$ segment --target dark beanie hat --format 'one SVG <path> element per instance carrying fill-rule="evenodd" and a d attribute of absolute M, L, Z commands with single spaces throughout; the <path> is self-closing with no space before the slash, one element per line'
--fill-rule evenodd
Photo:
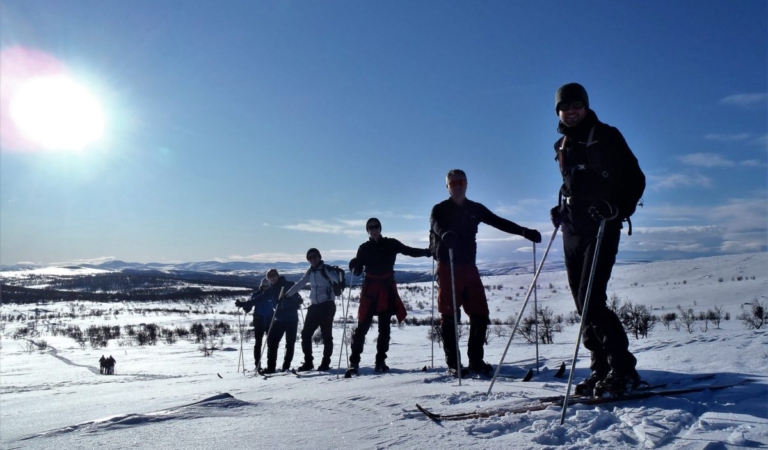
<path fill-rule="evenodd" d="M 366 231 L 370 225 L 378 225 L 380 229 L 381 227 L 381 222 L 376 218 L 369 218 L 366 223 Z"/>
<path fill-rule="evenodd" d="M 567 83 L 558 88 L 555 98 L 556 108 L 555 106 L 556 114 L 558 113 L 558 106 L 563 102 L 567 102 L 582 101 L 587 109 L 589 109 L 589 98 L 586 89 L 581 85 L 577 83 Z"/>
<path fill-rule="evenodd" d="M 322 257 L 318 249 L 315 248 L 311 248 L 307 251 L 306 256 L 308 260 L 311 254 L 317 254 L 321 260 L 322 258 Z"/>

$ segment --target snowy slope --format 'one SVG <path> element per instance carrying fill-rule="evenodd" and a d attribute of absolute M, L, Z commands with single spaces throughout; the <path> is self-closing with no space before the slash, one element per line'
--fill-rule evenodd
<path fill-rule="evenodd" d="M 438 412 L 448 413 L 511 407 L 535 396 L 563 394 L 566 380 L 553 378 L 553 370 L 563 362 L 570 363 L 578 325 L 569 325 L 555 336 L 555 344 L 540 346 L 539 374 L 528 384 L 509 378 L 499 379 L 488 397 L 489 380 L 471 379 L 459 382 L 443 376 L 442 348 L 434 347 L 434 369 L 420 370 L 432 366 L 432 349 L 425 326 L 394 327 L 388 363 L 393 369 L 387 374 L 373 374 L 375 327 L 369 332 L 360 377 L 351 379 L 316 372 L 301 378 L 291 375 L 263 379 L 237 372 L 240 344 L 227 337 L 222 349 L 205 358 L 197 349 L 198 344 L 181 340 L 174 345 L 120 346 L 113 340 L 106 349 L 81 348 L 70 338 L 42 333 L 50 348 L 27 353 L 25 340 L 9 338 L 20 322 L 4 322 L 0 367 L 0 439 L 4 448 L 232 448 L 476 448 L 558 448 L 577 449 L 610 448 L 727 449 L 768 447 L 768 330 L 747 330 L 738 318 L 755 298 L 768 305 L 768 253 L 760 253 L 688 260 L 616 266 L 610 288 L 619 298 L 650 306 L 657 315 L 676 311 L 678 306 L 698 312 L 721 306 L 731 316 L 717 327 L 699 322 L 689 332 L 657 324 L 647 339 L 630 340 L 642 377 L 653 383 L 687 379 L 705 374 L 715 374 L 711 382 L 725 383 L 757 380 L 734 388 L 594 407 L 570 407 L 564 426 L 559 425 L 560 408 L 522 414 L 435 424 L 415 409 L 416 402 Z M 140 313 L 136 309 L 163 305 L 124 305 L 121 314 L 74 318 L 69 323 L 85 326 L 152 323 L 164 326 L 187 326 L 202 319 L 238 323 L 233 304 L 212 305 L 204 314 Z M 518 315 L 531 273 L 486 277 L 492 319 Z M 536 296 L 538 304 L 565 316 L 574 309 L 562 270 L 542 274 Z M 517 337 L 511 344 L 503 369 L 505 376 L 521 377 L 528 368 L 536 368 L 535 348 Z M 429 317 L 430 289 L 415 293 L 400 291 L 413 307 L 412 316 Z M 491 335 L 485 358 L 496 365 L 509 338 Z M 97 359 L 103 354 L 117 358 L 116 375 L 99 375 Z M 588 375 L 588 355 L 581 351 L 575 379 Z M 1 305 L 1 314 L 24 312 L 33 306 Z M 338 363 L 342 329 L 335 327 L 334 366 Z M 252 341 L 244 344 L 246 367 L 253 367 Z M 115 304 L 83 305 L 86 310 L 116 308 Z M 66 304 L 45 305 L 46 310 L 71 310 Z M 294 365 L 301 363 L 298 343 Z"/>

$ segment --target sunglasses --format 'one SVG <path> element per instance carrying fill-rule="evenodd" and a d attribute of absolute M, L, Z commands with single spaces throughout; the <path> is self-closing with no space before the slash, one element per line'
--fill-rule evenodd
<path fill-rule="evenodd" d="M 453 180 L 448 182 L 448 186 L 451 187 L 461 186 L 462 187 L 467 185 L 467 181 L 466 179 L 463 179 L 459 180 Z"/>
<path fill-rule="evenodd" d="M 579 110 L 584 108 L 585 106 L 584 102 L 580 101 L 576 101 L 572 102 L 563 102 L 558 105 L 558 110 L 561 111 L 567 111 L 571 109 Z"/>
<path fill-rule="evenodd" d="M 307 260 L 318 259 L 320 258 L 320 255 L 315 253 L 316 254 L 311 254 L 307 256 Z"/>
<path fill-rule="evenodd" d="M 381 225 L 371 225 L 367 227 L 367 230 L 381 229 Z"/>

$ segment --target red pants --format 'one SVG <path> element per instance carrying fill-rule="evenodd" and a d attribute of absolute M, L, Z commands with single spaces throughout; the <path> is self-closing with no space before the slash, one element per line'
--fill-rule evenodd
<path fill-rule="evenodd" d="M 490 316 L 484 287 L 482 283 L 478 269 L 474 264 L 454 264 L 454 274 L 456 290 L 456 307 L 463 308 L 467 316 Z M 438 310 L 441 315 L 453 317 L 453 296 L 450 263 L 446 262 L 438 262 L 437 268 L 438 284 Z"/>

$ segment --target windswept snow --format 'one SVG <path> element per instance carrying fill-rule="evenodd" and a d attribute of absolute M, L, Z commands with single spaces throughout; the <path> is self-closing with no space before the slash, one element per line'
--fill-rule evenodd
<path fill-rule="evenodd" d="M 27 352 L 27 340 L 10 338 L 16 329 L 29 321 L 4 322 L 0 355 L 0 438 L 3 448 L 57 448 L 250 449 L 254 448 L 359 449 L 412 448 L 550 449 L 645 448 L 716 450 L 768 447 L 768 329 L 748 330 L 738 318 L 755 298 L 768 306 L 768 252 L 677 261 L 616 266 L 608 294 L 650 307 L 657 316 L 691 308 L 697 314 L 720 306 L 731 317 L 719 324 L 697 322 L 690 331 L 657 323 L 647 339 L 629 339 L 645 381 L 683 386 L 694 377 L 705 377 L 693 383 L 740 384 L 733 388 L 593 406 L 570 406 L 564 425 L 560 425 L 560 407 L 528 413 L 440 423 L 432 422 L 415 408 L 416 402 L 440 414 L 518 407 L 533 397 L 564 394 L 567 378 L 553 378 L 555 368 L 572 357 L 578 325 L 566 325 L 553 344 L 540 346 L 539 373 L 528 384 L 519 381 L 529 367 L 536 369 L 535 348 L 518 337 L 511 344 L 500 378 L 486 397 L 490 381 L 474 378 L 458 381 L 445 375 L 441 348 L 435 346 L 433 366 L 426 326 L 393 327 L 388 363 L 393 369 L 387 374 L 373 373 L 376 327 L 369 332 L 359 378 L 345 379 L 341 374 L 312 372 L 304 376 L 285 375 L 265 379 L 237 372 L 240 344 L 227 337 L 222 348 L 205 358 L 194 343 L 183 339 L 172 345 L 120 346 L 113 339 L 107 348 L 81 347 L 68 337 L 48 335 L 40 324 L 48 350 Z M 120 315 L 87 316 L 70 320 L 79 326 L 154 323 L 163 326 L 184 326 L 205 319 L 237 324 L 234 305 L 229 302 L 214 305 L 202 314 L 129 312 L 142 305 L 127 305 Z M 489 299 L 492 318 L 505 319 L 518 313 L 532 274 L 486 277 Z M 562 270 L 541 274 L 536 302 L 566 317 L 574 308 Z M 420 283 L 428 289 L 401 292 L 414 308 L 409 315 L 428 318 L 432 283 Z M 490 335 L 485 358 L 496 366 L 509 338 Z M 99 375 L 98 358 L 103 354 L 117 358 L 115 375 Z M 577 381 L 588 374 L 588 353 L 581 348 L 575 376 Z M 1 314 L 30 312 L 39 305 L 1 305 Z M 247 369 L 254 367 L 252 341 L 243 344 Z M 342 329 L 335 327 L 334 366 L 338 363 Z M 115 304 L 86 304 L 85 310 L 117 308 Z M 68 304 L 47 304 L 45 310 L 71 310 Z M 293 366 L 302 362 L 299 342 Z M 357 314 L 354 302 L 350 314 Z"/>

